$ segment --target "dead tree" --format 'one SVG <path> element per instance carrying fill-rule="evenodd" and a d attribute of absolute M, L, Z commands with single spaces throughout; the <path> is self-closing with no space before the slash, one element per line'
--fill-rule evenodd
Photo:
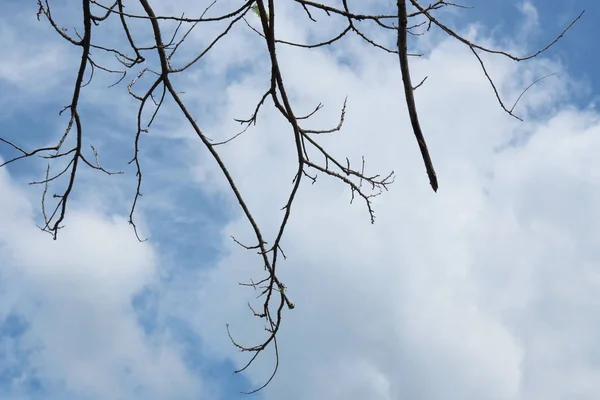
<path fill-rule="evenodd" d="M 229 12 L 213 15 L 216 0 L 206 6 L 200 15 L 157 15 L 152 0 L 80 0 L 83 31 L 72 34 L 63 26 L 74 21 L 56 21 L 49 0 L 38 0 L 38 20 L 44 18 L 58 35 L 81 52 L 70 103 L 59 112 L 69 117 L 64 133 L 54 146 L 27 149 L 28 145 L 0 136 L 0 142 L 18 155 L 0 165 L 5 166 L 17 161 L 39 156 L 49 163 L 45 177 L 33 183 L 43 186 L 41 209 L 44 221 L 41 229 L 56 238 L 66 219 L 69 199 L 75 189 L 79 168 L 90 168 L 108 174 L 121 173 L 108 171 L 98 162 L 98 152 L 92 147 L 90 152 L 83 148 L 86 120 L 79 107 L 85 87 L 98 71 L 118 76 L 115 85 L 121 85 L 129 75 L 128 92 L 140 103 L 137 112 L 137 126 L 131 128 L 135 152 L 130 162 L 135 165 L 137 181 L 129 216 L 135 234 L 140 240 L 134 218 L 142 187 L 142 170 L 139 159 L 140 137 L 152 125 L 165 99 L 170 96 L 222 173 L 255 235 L 255 243 L 245 245 L 233 238 L 240 246 L 257 253 L 267 273 L 261 279 L 244 285 L 260 290 L 262 300 L 259 308 L 250 307 L 252 314 L 265 321 L 266 336 L 263 341 L 254 345 L 241 345 L 229 335 L 233 344 L 242 351 L 253 354 L 246 365 L 236 372 L 244 371 L 268 345 L 274 347 L 276 358 L 273 373 L 257 391 L 266 386 L 276 373 L 279 360 L 277 349 L 277 334 L 281 324 L 284 308 L 294 309 L 284 283 L 278 278 L 277 267 L 284 255 L 281 244 L 302 179 L 313 181 L 320 175 L 344 182 L 349 187 L 352 200 L 359 198 L 364 202 L 371 222 L 376 221 L 371 199 L 386 190 L 393 181 L 393 174 L 366 174 L 364 157 L 356 168 L 348 159 L 335 158 L 319 140 L 319 135 L 332 134 L 342 129 L 347 103 L 342 105 L 338 126 L 316 130 L 306 128 L 304 123 L 322 108 L 321 103 L 309 115 L 299 115 L 290 102 L 284 74 L 280 68 L 277 52 L 279 46 L 292 46 L 302 51 L 334 45 L 353 33 L 374 47 L 398 57 L 404 94 L 412 128 L 433 190 L 438 191 L 438 180 L 420 123 L 413 93 L 425 80 L 416 85 L 411 81 L 409 57 L 420 55 L 409 53 L 408 38 L 421 36 L 433 29 L 439 29 L 471 50 L 502 109 L 515 118 L 516 101 L 510 108 L 502 98 L 480 55 L 487 53 L 520 62 L 534 58 L 555 44 L 583 14 L 579 15 L 545 47 L 529 55 L 517 56 L 498 49 L 488 48 L 472 42 L 444 23 L 439 11 L 445 8 L 469 8 L 450 2 L 439 0 L 426 5 L 424 0 L 401 0 L 385 14 L 367 14 L 355 12 L 347 0 L 340 0 L 336 7 L 309 0 L 287 0 L 287 4 L 301 8 L 308 24 L 330 23 L 333 18 L 344 21 L 345 27 L 336 35 L 317 43 L 296 43 L 277 36 L 278 9 L 282 0 L 249 0 L 232 6 Z M 205 57 L 233 27 L 240 24 L 261 37 L 270 60 L 269 85 L 249 118 L 237 120 L 245 128 L 227 141 L 215 142 L 208 137 L 190 111 L 172 78 L 198 67 L 198 61 Z M 289 124 L 289 134 L 293 137 L 297 166 L 276 235 L 268 241 L 264 236 L 227 166 L 220 156 L 219 148 L 244 133 L 249 126 L 255 125 L 261 109 L 268 104 L 276 108 Z M 185 60 L 176 57 L 181 46 L 192 31 L 200 29 L 206 24 L 219 21 L 226 23 L 226 28 L 191 59 Z M 117 20 L 123 37 L 120 47 L 106 47 L 93 33 L 108 20 Z M 131 25 L 133 21 L 142 21 L 148 25 L 153 35 L 152 44 L 144 45 L 135 40 Z M 119 70 L 102 65 L 92 57 L 92 52 L 113 54 L 120 64 Z M 369 34 L 375 28 L 393 38 L 397 45 L 391 48 L 372 39 Z M 150 88 L 142 93 L 135 91 L 137 81 L 144 76 L 153 76 Z M 177 28 L 168 38 L 163 32 L 164 23 L 175 23 Z M 152 110 L 151 118 L 143 119 L 143 113 L 147 108 Z M 49 172 L 60 160 L 62 164 L 58 172 Z M 151 54 L 159 59 L 158 65 L 147 60 Z M 66 177 L 64 186 L 57 184 L 59 177 Z"/>

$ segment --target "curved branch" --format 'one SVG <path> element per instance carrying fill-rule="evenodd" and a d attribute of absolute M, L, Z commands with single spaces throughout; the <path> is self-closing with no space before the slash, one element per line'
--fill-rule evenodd
<path fill-rule="evenodd" d="M 411 81 L 408 61 L 407 48 L 407 17 L 406 0 L 398 0 L 397 4 L 398 10 L 398 39 L 397 44 L 405 96 L 413 132 L 418 143 L 425 166 L 431 187 L 436 193 L 438 188 L 438 183 L 434 167 L 420 126 L 414 98 L 414 89 Z"/>

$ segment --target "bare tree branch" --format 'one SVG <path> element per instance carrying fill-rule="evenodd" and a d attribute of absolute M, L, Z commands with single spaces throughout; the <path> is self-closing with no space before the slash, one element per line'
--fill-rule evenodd
<path fill-rule="evenodd" d="M 546 46 L 526 56 L 517 56 L 503 50 L 488 48 L 469 40 L 450 28 L 442 20 L 439 11 L 447 7 L 463 9 L 467 6 L 440 0 L 427 4 L 418 0 L 397 0 L 397 4 L 382 14 L 356 13 L 345 0 L 340 8 L 309 0 L 290 0 L 306 18 L 305 23 L 329 24 L 337 17 L 342 23 L 339 33 L 307 43 L 296 42 L 277 36 L 275 27 L 281 20 L 279 9 L 282 3 L 271 0 L 247 0 L 231 11 L 214 16 L 217 0 L 209 3 L 199 15 L 189 16 L 158 15 L 149 0 L 136 0 L 143 10 L 140 14 L 127 12 L 123 0 L 117 0 L 107 5 L 97 0 L 80 0 L 83 32 L 72 29 L 73 35 L 54 18 L 49 0 L 38 0 L 38 20 L 43 15 L 52 29 L 70 45 L 82 49 L 70 103 L 59 112 L 69 116 L 64 132 L 54 145 L 25 150 L 30 146 L 0 135 L 0 144 L 17 155 L 1 163 L 0 168 L 25 159 L 41 157 L 48 163 L 43 178 L 30 184 L 43 185 L 41 208 L 44 223 L 40 228 L 56 238 L 67 217 L 68 201 L 74 191 L 80 165 L 110 175 L 123 173 L 110 171 L 100 164 L 98 152 L 92 145 L 90 155 L 83 154 L 84 126 L 90 118 L 78 108 L 86 85 L 94 80 L 97 74 L 117 74 L 118 79 L 110 87 L 125 87 L 130 96 L 138 102 L 135 128 L 132 127 L 134 153 L 129 163 L 135 165 L 136 183 L 128 219 L 137 238 L 141 240 L 135 220 L 136 209 L 142 197 L 143 173 L 143 136 L 160 116 L 160 111 L 168 99 L 173 100 L 180 113 L 214 161 L 253 232 L 252 243 L 244 244 L 232 236 L 232 240 L 245 249 L 256 253 L 264 272 L 260 279 L 240 284 L 258 291 L 259 306 L 249 305 L 250 313 L 264 322 L 265 335 L 257 344 L 243 345 L 234 339 L 227 324 L 227 333 L 233 345 L 243 352 L 252 353 L 247 363 L 235 372 L 245 371 L 269 345 L 275 350 L 275 361 L 272 373 L 265 383 L 249 393 L 259 391 L 273 380 L 279 365 L 277 335 L 281 326 L 283 310 L 295 307 L 278 275 L 279 262 L 286 258 L 282 245 L 286 228 L 293 215 L 292 210 L 303 180 L 314 183 L 319 175 L 342 182 L 349 188 L 351 203 L 357 197 L 363 200 L 371 222 L 376 221 L 372 199 L 387 190 L 394 181 L 394 173 L 376 174 L 366 172 L 367 164 L 363 156 L 357 168 L 349 161 L 357 156 L 336 156 L 322 143 L 323 136 L 335 134 L 343 129 L 348 98 L 344 100 L 337 125 L 329 128 L 307 126 L 315 114 L 324 107 L 320 102 L 309 114 L 298 113 L 290 100 L 292 94 L 280 65 L 277 46 L 289 46 L 305 50 L 338 45 L 353 34 L 376 49 L 398 56 L 405 98 L 412 129 L 419 147 L 431 187 L 437 192 L 438 181 L 419 120 L 414 92 L 427 78 L 416 85 L 412 85 L 408 57 L 420 55 L 408 52 L 410 38 L 417 39 L 436 27 L 452 38 L 468 46 L 476 58 L 502 109 L 515 118 L 514 109 L 528 89 L 550 75 L 539 78 L 524 89 L 511 108 L 507 107 L 480 54 L 499 55 L 518 62 L 535 58 L 557 43 L 582 16 L 583 12 Z M 242 130 L 221 141 L 213 141 L 205 134 L 172 77 L 201 67 L 201 61 L 235 28 L 244 27 L 261 41 L 271 67 L 265 73 L 266 88 L 249 118 L 234 120 L 243 125 Z M 287 122 L 288 132 L 294 143 L 294 171 L 287 194 L 277 230 L 269 244 L 228 166 L 218 151 L 257 124 L 259 114 L 269 101 Z M 181 61 L 179 51 L 192 33 L 211 23 L 221 24 L 222 29 L 208 38 L 207 45 Z M 117 18 L 122 40 L 118 46 L 105 45 L 92 34 L 95 28 L 111 20 Z M 142 44 L 133 30 L 134 22 L 147 24 L 152 33 L 151 42 Z M 117 59 L 118 69 L 102 63 L 93 57 L 91 50 Z M 168 22 L 176 27 L 168 34 L 164 33 L 160 26 Z M 148 89 L 138 90 L 142 80 L 151 77 Z M 397 48 L 387 47 L 395 39 Z M 260 23 L 256 28 L 249 15 Z M 130 80 L 126 86 L 122 82 L 128 75 Z M 375 41 L 382 36 L 390 41 Z M 56 203 L 49 209 L 50 199 Z M 149 118 L 144 117 L 146 111 L 151 113 Z"/>

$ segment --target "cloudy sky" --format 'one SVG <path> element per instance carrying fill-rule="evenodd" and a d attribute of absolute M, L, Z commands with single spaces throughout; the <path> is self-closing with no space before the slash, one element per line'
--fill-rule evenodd
<path fill-rule="evenodd" d="M 372 226 L 363 203 L 350 204 L 349 188 L 324 176 L 302 187 L 283 244 L 288 259 L 278 267 L 296 309 L 286 312 L 279 336 L 280 369 L 273 383 L 251 398 L 303 400 L 348 399 L 479 400 L 600 399 L 600 157 L 600 115 L 595 106 L 600 86 L 596 37 L 600 7 L 595 0 L 470 0 L 476 9 L 443 13 L 440 18 L 478 42 L 524 54 L 546 44 L 585 8 L 584 18 L 551 51 L 533 61 L 518 64 L 496 56 L 485 59 L 503 97 L 511 104 L 534 79 L 556 72 L 526 93 L 516 110 L 523 123 L 501 111 L 489 85 L 468 49 L 436 30 L 410 44 L 423 57 L 411 59 L 413 80 L 429 77 L 415 95 L 440 183 L 438 194 L 431 192 L 405 108 L 397 59 L 353 37 L 329 50 L 278 49 L 282 68 L 297 113 L 309 113 L 319 102 L 325 105 L 310 124 L 316 128 L 336 125 L 343 100 L 349 98 L 344 130 L 322 140 L 335 155 L 359 162 L 364 155 L 369 171 L 383 174 L 395 170 L 396 182 L 374 202 L 377 219 Z M 269 378 L 274 354 L 267 352 L 243 374 L 232 374 L 249 359 L 229 343 L 225 323 L 241 342 L 252 344 L 263 335 L 262 324 L 248 313 L 256 293 L 237 284 L 262 277 L 261 259 L 232 242 L 230 235 L 251 241 L 250 229 L 213 162 L 172 102 L 167 102 L 155 125 L 142 139 L 143 195 L 136 217 L 144 243 L 139 243 L 127 221 L 136 182 L 131 160 L 136 104 L 124 84 L 107 89 L 115 78 L 99 72 L 83 92 L 81 110 L 88 145 L 94 145 L 105 168 L 126 173 L 110 177 L 82 168 L 58 241 L 39 231 L 41 188 L 26 183 L 44 176 L 45 163 L 32 159 L 0 169 L 0 391 L 2 399 L 239 399 Z M 0 134 L 30 148 L 57 140 L 69 120 L 57 112 L 70 101 L 79 53 L 55 34 L 46 21 L 37 22 L 35 1 L 5 0 L 0 3 Z M 240 131 L 233 118 L 248 118 L 267 86 L 269 69 L 261 39 L 242 23 L 203 62 L 175 82 L 205 134 L 218 141 Z M 255 127 L 220 149 L 259 223 L 269 235 L 278 225 L 295 166 L 290 129 L 268 102 Z M 343 20 L 316 14 L 319 24 L 308 24 L 300 7 L 279 1 L 278 36 L 288 40 L 312 41 L 343 28 Z M 175 0 L 154 3 L 160 13 L 198 15 L 210 2 Z M 55 1 L 54 15 L 72 32 L 79 24 L 79 2 Z M 207 44 L 222 26 L 199 27 L 182 50 L 182 60 Z M 118 30 L 110 23 L 94 32 L 99 42 L 119 44 Z M 392 0 L 353 2 L 364 11 L 394 6 Z M 214 12 L 234 8 L 239 1 L 218 2 Z M 0 145 L 0 160 L 16 155 L 5 145 Z M 139 38 L 145 40 L 151 32 L 140 23 Z M 392 44 L 395 38 L 379 35 L 380 40 Z"/>

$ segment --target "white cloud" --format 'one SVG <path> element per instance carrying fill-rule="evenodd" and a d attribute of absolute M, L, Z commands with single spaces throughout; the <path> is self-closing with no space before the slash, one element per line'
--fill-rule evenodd
<path fill-rule="evenodd" d="M 35 13 L 18 12 L 14 14 L 10 21 L 5 15 L 0 20 L 0 46 L 5 49 L 10 47 L 11 51 L 6 52 L 0 61 L 0 85 L 4 80 L 4 86 L 9 83 L 28 93 L 44 94 L 57 86 L 64 77 L 63 73 L 68 69 L 72 69 L 72 64 L 64 61 L 70 58 L 67 45 L 48 38 L 46 27 L 35 20 Z"/>
<path fill-rule="evenodd" d="M 521 2 L 518 6 L 519 10 L 523 15 L 525 17 L 525 21 L 523 25 L 527 28 L 524 29 L 533 29 L 539 27 L 539 13 L 537 9 L 534 4 L 530 1 L 526 0 Z"/>
<path fill-rule="evenodd" d="M 137 243 L 124 216 L 106 216 L 87 209 L 70 209 L 68 227 L 61 231 L 60 240 L 54 241 L 34 226 L 31 203 L 12 183 L 6 171 L 2 169 L 0 177 L 0 219 L 4 222 L 0 228 L 0 257 L 4 260 L 0 272 L 4 286 L 2 316 L 15 313 L 28 321 L 29 328 L 18 341 L 18 345 L 34 352 L 28 356 L 29 367 L 22 365 L 23 373 L 35 376 L 45 386 L 55 385 L 62 386 L 67 394 L 92 398 L 130 398 L 136 393 L 147 398 L 190 398 L 202 391 L 201 382 L 188 371 L 177 348 L 165 338 L 149 340 L 138 323 L 131 303 L 133 295 L 156 280 L 156 256 L 149 245 Z"/>
<path fill-rule="evenodd" d="M 350 96 L 344 131 L 322 139 L 335 154 L 358 162 L 364 154 L 370 171 L 385 173 L 393 168 L 398 176 L 390 191 L 375 200 L 377 223 L 371 226 L 362 202 L 350 206 L 346 187 L 321 176 L 315 185 L 303 185 L 283 246 L 289 259 L 279 267 L 297 309 L 285 312 L 280 338 L 280 373 L 262 395 L 269 398 L 308 399 L 518 399 L 597 398 L 600 393 L 598 336 L 599 240 L 598 146 L 600 126 L 596 111 L 563 106 L 572 86 L 565 73 L 534 87 L 524 98 L 518 112 L 528 120 L 520 124 L 500 110 L 476 60 L 461 45 L 434 39 L 425 57 L 412 60 L 414 79 L 430 76 L 416 94 L 425 132 L 440 179 L 440 193 L 432 194 L 406 115 L 397 57 L 383 54 L 356 40 L 344 48 L 353 63 L 342 65 L 338 52 L 279 49 L 283 71 L 299 114 L 310 112 L 321 101 L 325 106 L 310 125 L 335 126 L 344 96 Z M 139 245 L 122 219 L 81 208 L 71 211 L 69 223 L 58 243 L 42 236 L 33 225 L 32 206 L 1 171 L 0 182 L 1 252 L 10 265 L 1 269 L 4 281 L 15 283 L 3 294 L 4 316 L 12 307 L 29 317 L 28 346 L 42 346 L 29 362 L 48 381 L 65 380 L 69 392 L 104 397 L 134 396 L 137 382 L 145 387 L 144 398 L 186 398 L 204 389 L 182 362 L 176 346 L 165 339 L 150 343 L 135 320 L 130 304 L 132 295 L 156 279 L 158 257 L 149 245 Z M 225 257 L 212 269 L 195 273 L 181 269 L 172 284 L 161 287 L 165 299 L 160 312 L 189 320 L 207 346 L 207 356 L 245 361 L 228 341 L 223 324 L 229 322 L 236 337 L 248 344 L 262 336 L 262 323 L 251 317 L 245 303 L 255 296 L 236 285 L 262 273 L 261 261 L 229 240 L 230 233 L 243 240 L 251 238 L 246 221 L 237 218 L 222 229 Z M 222 150 L 240 187 L 266 232 L 273 233 L 295 168 L 290 128 L 267 104 L 256 126 Z M 239 131 L 232 118 L 248 117 L 265 89 L 267 69 L 255 68 L 227 88 L 224 111 L 202 126 L 209 137 L 223 139 Z M 564 72 L 563 66 L 546 59 L 518 65 L 494 57 L 489 70 L 510 104 L 532 80 L 556 70 Z M 229 193 L 211 159 L 203 155 L 190 167 L 209 194 Z M 204 67 L 212 73 L 239 65 L 240 60 L 225 48 Z M 199 110 L 212 100 L 197 81 L 201 75 L 191 77 L 185 90 Z M 278 27 L 289 37 L 311 37 L 288 9 Z M 246 373 L 253 382 L 260 385 L 270 372 L 270 357 L 264 357 Z M 231 37 L 239 52 L 254 42 L 237 30 Z M 244 53 L 243 62 L 258 62 L 257 53 Z M 540 110 L 553 117 L 546 122 L 540 118 Z M 190 150 L 199 146 L 190 134 Z"/>
<path fill-rule="evenodd" d="M 598 352 L 592 338 L 598 335 L 598 242 L 598 160 L 596 153 L 600 131 L 597 113 L 560 105 L 568 96 L 570 84 L 561 66 L 544 59 L 520 66 L 496 59 L 490 69 L 504 96 L 514 100 L 533 77 L 544 76 L 550 68 L 563 73 L 558 79 L 545 81 L 522 99 L 520 108 L 527 121 L 521 124 L 500 110 L 489 86 L 468 50 L 447 41 L 438 43 L 429 56 L 412 61 L 414 76 L 430 76 L 425 86 L 416 91 L 423 123 L 440 179 L 440 192 L 434 195 L 428 187 L 416 144 L 408 127 L 396 60 L 370 52 L 367 46 L 348 49 L 362 56 L 359 71 L 351 71 L 318 52 L 310 54 L 279 50 L 284 72 L 295 103 L 304 112 L 321 100 L 326 106 L 320 118 L 335 124 L 338 103 L 349 93 L 349 107 L 344 131 L 326 142 L 336 154 L 358 158 L 364 153 L 371 171 L 396 170 L 398 177 L 390 191 L 376 201 L 377 223 L 371 227 L 361 202 L 347 207 L 349 194 L 323 176 L 314 186 L 305 185 L 283 245 L 289 259 L 278 267 L 298 308 L 286 313 L 280 337 L 280 374 L 265 392 L 266 398 L 363 398 L 464 399 L 595 398 L 600 394 Z M 203 293 L 185 303 L 195 314 L 179 311 L 195 322 L 196 328 L 220 354 L 235 354 L 222 331 L 223 322 L 231 322 L 239 340 L 252 343 L 260 332 L 260 322 L 251 323 L 245 303 L 254 293 L 245 293 L 236 285 L 260 273 L 259 259 L 249 262 L 251 255 L 230 242 L 229 233 L 251 238 L 243 219 L 230 224 L 223 239 L 230 252 L 209 280 L 202 274 Z M 293 150 L 289 149 L 290 130 L 280 118 L 266 110 L 257 129 L 239 138 L 225 151 L 242 190 L 259 219 L 272 230 L 293 172 Z M 238 116 L 250 99 L 260 96 L 253 77 L 230 87 L 229 118 Z M 257 385 L 269 374 L 268 356 L 248 373 Z M 203 172 L 202 178 L 208 185 L 220 177 Z M 213 170 L 209 160 L 200 160 L 200 171 Z M 538 117 L 541 109 L 552 117 L 547 123 Z"/>

